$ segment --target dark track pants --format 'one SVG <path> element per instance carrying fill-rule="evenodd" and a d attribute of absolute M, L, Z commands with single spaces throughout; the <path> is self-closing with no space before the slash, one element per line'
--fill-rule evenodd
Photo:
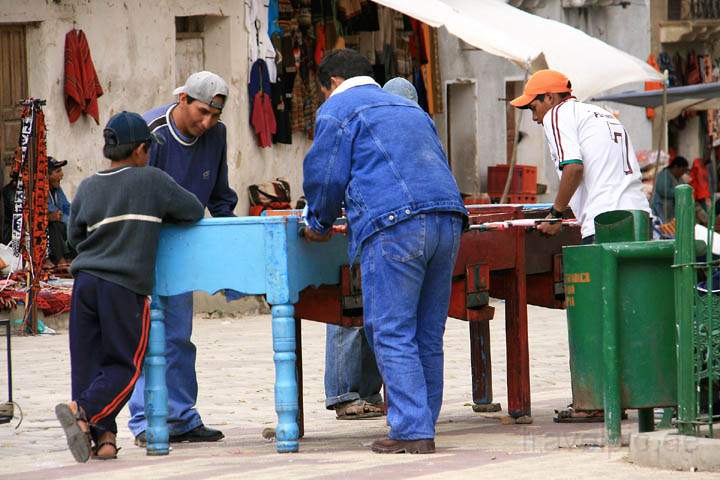
<path fill-rule="evenodd" d="M 119 285 L 99 278 L 84 272 L 79 272 L 75 278 L 71 306 L 69 331 L 72 379 L 72 397 L 84 410 L 91 425 L 94 438 L 106 431 L 117 433 L 115 418 L 127 401 L 141 372 L 149 334 L 150 322 L 148 297 L 137 294 Z"/>

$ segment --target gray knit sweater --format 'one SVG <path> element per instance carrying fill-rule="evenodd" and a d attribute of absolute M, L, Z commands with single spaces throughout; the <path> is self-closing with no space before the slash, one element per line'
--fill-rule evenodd
<path fill-rule="evenodd" d="M 97 173 L 83 180 L 72 202 L 68 230 L 68 242 L 79 252 L 71 265 L 71 273 L 82 271 L 122 286 L 138 294 L 147 295 L 152 293 L 158 241 L 162 222 L 179 223 L 192 223 L 203 217 L 204 208 L 194 195 L 181 187 L 166 173 L 154 167 L 126 167 Z"/>

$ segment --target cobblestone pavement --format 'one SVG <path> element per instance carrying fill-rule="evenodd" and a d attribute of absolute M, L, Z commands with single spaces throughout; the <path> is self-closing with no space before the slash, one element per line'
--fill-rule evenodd
<path fill-rule="evenodd" d="M 606 479 L 645 478 L 696 478 L 703 473 L 670 472 L 639 467 L 626 461 L 627 448 L 610 451 L 602 448 L 602 424 L 557 425 L 552 422 L 553 409 L 567 405 L 571 399 L 565 312 L 529 307 L 533 425 L 508 425 L 503 414 L 476 414 L 469 408 L 470 390 L 468 324 L 449 318 L 445 340 L 446 356 L 446 388 L 436 441 L 439 451 L 434 455 L 376 455 L 367 450 L 370 442 L 386 434 L 385 420 L 336 421 L 333 412 L 325 410 L 323 402 L 324 325 L 303 321 L 306 431 L 299 454 L 276 454 L 273 442 L 262 438 L 262 429 L 274 426 L 273 389 L 274 372 L 269 315 L 239 318 L 211 319 L 196 318 L 194 340 L 198 347 L 199 409 L 207 425 L 224 430 L 227 439 L 215 444 L 176 445 L 167 457 L 148 457 L 134 445 L 127 427 L 127 408 L 119 416 L 119 460 L 76 464 L 65 447 L 65 439 L 53 415 L 53 405 L 69 398 L 68 332 L 53 336 L 15 337 L 13 346 L 15 399 L 24 411 L 22 426 L 0 425 L 0 479 L 101 478 L 110 479 L 307 478 L 337 479 L 378 477 L 384 480 L 411 478 L 602 478 Z M 506 407 L 504 321 L 502 304 L 495 301 L 496 319 L 491 322 L 494 399 Z M 4 351 L 0 359 L 0 401 L 5 399 Z M 624 436 L 634 430 L 636 417 L 631 413 L 630 421 L 624 423 Z"/>

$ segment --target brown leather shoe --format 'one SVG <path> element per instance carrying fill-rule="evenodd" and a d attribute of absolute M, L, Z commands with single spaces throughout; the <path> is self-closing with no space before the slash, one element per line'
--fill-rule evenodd
<path fill-rule="evenodd" d="M 403 453 L 416 454 L 426 454 L 435 453 L 435 444 L 433 439 L 405 440 L 395 440 L 386 438 L 374 441 L 371 446 L 371 450 L 376 453 L 391 454 Z"/>

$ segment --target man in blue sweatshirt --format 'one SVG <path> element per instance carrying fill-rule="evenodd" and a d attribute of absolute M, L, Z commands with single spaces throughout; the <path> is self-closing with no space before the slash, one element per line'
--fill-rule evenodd
<path fill-rule="evenodd" d="M 306 238 L 311 241 L 326 241 L 344 202 L 349 225 L 349 256 L 351 263 L 360 250 L 365 331 L 375 354 L 389 397 L 388 421 L 390 428 L 388 438 L 376 440 L 371 447 L 376 453 L 434 453 L 435 426 L 442 402 L 443 384 L 443 337 L 449 301 L 452 273 L 466 211 L 432 121 L 416 103 L 385 91 L 371 78 L 373 70 L 366 58 L 353 50 L 343 49 L 329 53 L 319 65 L 318 76 L 326 101 L 318 111 L 314 142 L 304 161 L 304 190 L 308 203 Z"/>
<path fill-rule="evenodd" d="M 166 140 L 163 145 L 153 144 L 149 156 L 149 165 L 162 169 L 183 187 L 193 193 L 214 217 L 234 216 L 233 212 L 238 200 L 236 193 L 229 187 L 228 178 L 226 128 L 219 120 L 229 92 L 226 82 L 219 76 L 211 72 L 203 71 L 190 75 L 185 84 L 174 91 L 178 98 L 177 102 L 161 106 L 147 112 L 143 116 L 152 132 Z M 195 407 L 198 391 L 195 367 L 196 348 L 191 341 L 193 308 L 192 292 L 166 298 L 167 350 L 168 425 L 171 442 L 215 442 L 225 437 L 221 431 L 206 427 Z M 144 446 L 146 442 L 145 432 L 147 425 L 144 409 L 144 376 L 138 380 L 129 405 L 131 416 L 129 427 L 135 436 L 137 446 Z"/>

